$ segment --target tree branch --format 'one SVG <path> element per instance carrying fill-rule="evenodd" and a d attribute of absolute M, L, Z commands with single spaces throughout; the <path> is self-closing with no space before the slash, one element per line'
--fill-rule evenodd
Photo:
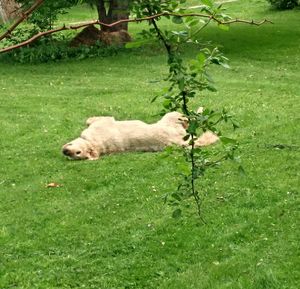
<path fill-rule="evenodd" d="M 67 26 L 65 25 L 61 27 L 38 33 L 29 39 L 25 41 L 18 44 L 1 49 L 0 52 L 1 53 L 7 52 L 27 45 L 44 36 L 66 30 L 75 30 L 92 25 L 99 25 L 107 27 L 112 27 L 118 25 L 122 23 L 126 23 L 135 22 L 135 23 L 157 19 L 164 16 L 168 16 L 185 17 L 192 16 L 196 17 L 207 18 L 214 21 L 218 23 L 216 24 L 229 25 L 235 23 L 242 23 L 259 26 L 265 23 L 273 23 L 266 19 L 259 22 L 252 20 L 233 19 L 228 21 L 224 21 L 220 20 L 214 16 L 200 13 L 190 13 L 182 14 L 176 13 L 165 12 L 157 14 L 146 17 L 131 19 L 123 19 L 109 24 L 96 20 L 91 21 L 74 25 Z M 40 0 L 35 2 L 42 2 L 38 4 L 42 4 L 43 0 Z M 8 34 L 13 30 L 12 28 Z M 20 23 L 27 17 L 25 17 Z"/>
<path fill-rule="evenodd" d="M 21 16 L 17 19 L 15 23 L 8 28 L 1 36 L 0 34 L 0 41 L 5 38 L 8 37 L 17 26 L 27 19 L 30 14 L 34 11 L 42 4 L 43 4 L 44 0 L 37 0 L 29 9 L 22 13 L 21 12 Z"/>

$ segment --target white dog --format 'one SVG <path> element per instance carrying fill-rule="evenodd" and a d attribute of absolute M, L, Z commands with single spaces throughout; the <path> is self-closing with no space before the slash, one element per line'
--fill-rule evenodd
<path fill-rule="evenodd" d="M 62 149 L 63 154 L 73 159 L 83 159 L 94 160 L 98 159 L 101 155 L 129 151 L 140 151 L 149 152 L 160 151 L 170 145 L 188 146 L 188 141 L 182 140 L 186 134 L 187 120 L 178 112 L 169 112 L 160 120 L 153 124 L 147 124 L 138 120 L 118 121 L 111 117 L 90 117 L 87 121 L 88 128 L 83 131 L 80 137 L 75 139 L 69 143 L 65 144 Z M 215 143 L 219 138 L 211 132 L 205 132 L 202 136 L 197 139 L 195 146 L 206 146 Z"/>

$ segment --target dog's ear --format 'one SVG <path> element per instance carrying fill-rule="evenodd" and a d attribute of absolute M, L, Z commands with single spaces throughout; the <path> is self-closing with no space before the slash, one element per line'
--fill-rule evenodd
<path fill-rule="evenodd" d="M 92 148 L 91 147 L 88 151 L 88 160 L 97 160 L 99 158 L 99 154 Z"/>

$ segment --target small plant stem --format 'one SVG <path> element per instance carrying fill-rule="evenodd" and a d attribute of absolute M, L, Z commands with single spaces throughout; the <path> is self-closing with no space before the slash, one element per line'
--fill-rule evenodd
<path fill-rule="evenodd" d="M 195 145 L 195 135 L 193 134 L 191 134 L 191 148 L 190 152 L 191 164 L 191 184 L 192 194 L 194 198 L 196 205 L 197 209 L 197 213 L 200 219 L 205 223 L 204 219 L 202 218 L 201 211 L 201 200 L 197 191 L 195 187 L 195 171 L 196 167 L 194 151 Z"/>
<path fill-rule="evenodd" d="M 171 45 L 168 43 L 163 34 L 157 25 L 157 24 L 155 19 L 152 19 L 150 20 L 152 24 L 155 29 L 159 39 L 162 41 L 167 51 L 169 59 L 171 59 L 172 53 Z"/>
<path fill-rule="evenodd" d="M 191 40 L 193 38 L 199 33 L 211 22 L 212 18 L 208 18 L 210 19 L 196 31 L 186 39 L 186 41 Z"/>
<path fill-rule="evenodd" d="M 190 115 L 189 110 L 187 104 L 187 93 L 186 91 L 182 91 L 182 101 L 183 99 L 182 109 L 183 113 L 188 116 Z"/>
<path fill-rule="evenodd" d="M 190 151 L 191 165 L 191 184 L 192 194 L 194 198 L 196 204 L 197 210 L 197 214 L 204 224 L 205 222 L 201 215 L 201 201 L 198 193 L 195 186 L 195 177 L 196 165 L 194 152 L 195 144 L 195 135 L 191 133 L 191 147 Z M 169 64 L 173 63 L 174 57 L 171 45 L 170 45 L 157 25 L 156 20 L 152 19 L 150 20 L 157 34 L 159 39 L 162 41 L 166 49 L 168 56 Z M 188 106 L 188 91 L 184 90 L 183 89 L 181 93 L 182 97 L 182 111 L 186 116 L 190 116 L 190 112 Z M 175 75 L 178 72 L 174 71 Z"/>

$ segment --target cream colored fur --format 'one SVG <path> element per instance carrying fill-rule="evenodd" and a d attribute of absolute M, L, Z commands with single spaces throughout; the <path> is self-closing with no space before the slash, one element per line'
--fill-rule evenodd
<path fill-rule="evenodd" d="M 143 151 L 147 152 L 154 151 L 160 151 L 170 145 L 188 146 L 188 141 L 182 140 L 186 133 L 187 120 L 178 112 L 169 112 L 160 120 L 153 124 L 147 124 L 138 120 L 118 121 L 111 117 L 90 117 L 87 121 L 88 128 L 83 131 L 80 137 L 63 146 L 63 153 L 73 159 L 84 159 L 93 160 L 98 159 L 101 155 L 129 151 Z M 215 143 L 219 138 L 211 132 L 205 132 L 196 142 L 195 146 L 205 146 Z"/>

